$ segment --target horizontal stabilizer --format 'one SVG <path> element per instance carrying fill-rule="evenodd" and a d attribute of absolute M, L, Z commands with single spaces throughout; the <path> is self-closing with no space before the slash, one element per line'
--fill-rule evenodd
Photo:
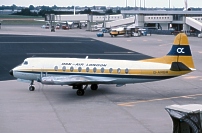
<path fill-rule="evenodd" d="M 170 70 L 175 71 L 191 71 L 190 68 L 189 68 L 184 64 L 181 62 L 172 62 Z"/>

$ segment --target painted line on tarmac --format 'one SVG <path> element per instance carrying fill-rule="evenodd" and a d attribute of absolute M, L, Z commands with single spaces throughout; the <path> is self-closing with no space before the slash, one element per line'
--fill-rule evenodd
<path fill-rule="evenodd" d="M 161 44 L 158 46 L 166 46 L 171 44 L 173 43 L 168 43 L 170 44 Z"/>
<path fill-rule="evenodd" d="M 103 52 L 106 53 L 114 53 L 112 54 L 117 53 L 125 53 L 130 54 L 134 54 L 136 52 Z"/>
<path fill-rule="evenodd" d="M 202 94 L 193 94 L 195 95 L 190 95 L 180 96 L 174 97 L 162 98 L 156 99 L 144 100 L 133 102 L 128 102 L 117 104 L 119 106 L 135 106 L 136 104 L 145 103 L 158 101 L 162 101 L 175 99 L 186 98 L 193 98 L 194 100 L 194 97 L 198 96 L 202 96 Z"/>
<path fill-rule="evenodd" d="M 163 40 L 157 39 L 158 42 L 161 42 Z"/>
<path fill-rule="evenodd" d="M 21 43 L 83 43 L 81 42 L 0 42 L 1 43 L 8 43 L 6 44 L 11 43 L 11 44 L 14 43 L 18 43 L 16 44 Z"/>
<path fill-rule="evenodd" d="M 136 55 L 140 55 L 142 54 L 137 54 L 123 53 L 104 53 L 102 54 L 103 53 L 99 54 L 94 53 L 96 54 L 90 53 L 25 53 L 28 55 L 131 55 L 132 56 Z"/>
<path fill-rule="evenodd" d="M 195 79 L 202 78 L 202 76 L 183 76 L 183 79 Z"/>

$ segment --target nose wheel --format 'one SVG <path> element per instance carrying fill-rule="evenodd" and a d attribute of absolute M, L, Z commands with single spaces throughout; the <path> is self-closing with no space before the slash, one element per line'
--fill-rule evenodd
<path fill-rule="evenodd" d="M 32 80 L 29 87 L 29 91 L 34 91 L 35 89 L 34 84 L 34 80 Z"/>
<path fill-rule="evenodd" d="M 34 91 L 35 89 L 35 87 L 34 86 L 30 86 L 29 89 L 29 91 Z"/>

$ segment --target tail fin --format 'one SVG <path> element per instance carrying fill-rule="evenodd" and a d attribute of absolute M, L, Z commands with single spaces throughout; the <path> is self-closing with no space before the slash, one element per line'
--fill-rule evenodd
<path fill-rule="evenodd" d="M 181 64 L 180 66 L 184 68 L 186 67 L 190 69 L 194 69 L 194 63 L 193 61 L 191 52 L 187 35 L 183 33 L 180 33 L 175 37 L 173 45 L 169 53 L 165 56 L 158 58 L 148 59 L 143 61 L 160 63 L 171 64 L 172 66 L 178 64 L 178 65 Z M 171 68 L 172 70 L 172 67 Z"/>

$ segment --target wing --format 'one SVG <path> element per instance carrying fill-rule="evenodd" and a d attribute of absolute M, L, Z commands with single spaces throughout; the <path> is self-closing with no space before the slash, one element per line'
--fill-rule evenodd
<path fill-rule="evenodd" d="M 43 77 L 41 78 L 41 82 L 42 84 L 57 85 L 64 85 L 81 84 L 89 84 L 98 83 L 96 84 L 105 83 L 109 83 L 117 79 L 113 78 L 102 77 L 94 76 L 88 76 L 76 75 L 72 75 L 70 76 L 53 76 Z"/>

